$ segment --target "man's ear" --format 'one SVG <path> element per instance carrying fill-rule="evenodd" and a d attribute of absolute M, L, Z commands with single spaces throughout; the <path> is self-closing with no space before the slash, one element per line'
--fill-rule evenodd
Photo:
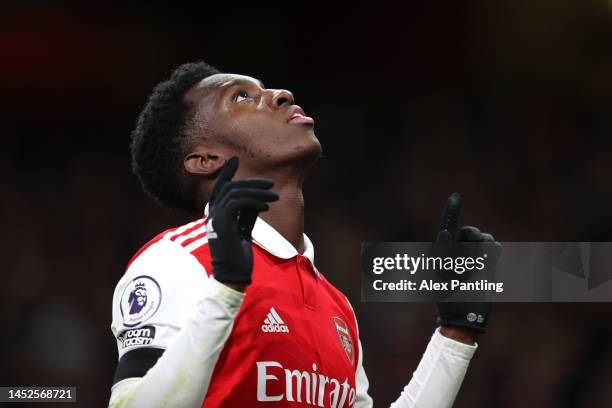
<path fill-rule="evenodd" d="M 220 156 L 203 147 L 198 147 L 184 158 L 184 166 L 187 172 L 193 174 L 207 176 L 216 173 L 225 164 L 225 160 Z"/>

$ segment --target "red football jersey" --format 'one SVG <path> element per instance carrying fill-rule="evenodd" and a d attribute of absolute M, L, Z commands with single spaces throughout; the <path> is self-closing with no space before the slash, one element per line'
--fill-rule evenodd
<path fill-rule="evenodd" d="M 254 243 L 253 250 L 254 261 L 253 282 L 247 289 L 246 296 L 235 321 L 233 330 L 218 360 L 203 407 L 240 407 L 245 395 L 255 396 L 256 401 L 262 402 L 279 401 L 278 406 L 291 406 L 307 404 L 323 407 L 351 407 L 355 400 L 355 374 L 358 349 L 355 345 L 357 330 L 353 313 L 344 295 L 332 286 L 316 269 L 309 258 L 298 254 L 288 259 L 279 258 L 262 247 Z M 208 271 L 212 271 L 208 244 L 192 252 Z"/>
<path fill-rule="evenodd" d="M 356 397 L 356 371 L 359 357 L 358 334 L 354 313 L 346 297 L 328 282 L 314 265 L 314 252 L 311 241 L 304 235 L 306 250 L 302 256 L 279 233 L 259 218 L 253 231 L 253 267 L 252 284 L 248 286 L 244 300 L 234 321 L 233 329 L 218 359 L 202 407 L 236 407 L 248 405 L 287 406 L 353 407 Z M 130 264 L 154 245 L 166 240 L 179 245 L 200 263 L 203 277 L 212 275 L 211 257 L 203 218 L 179 228 L 166 231 L 144 246 L 134 257 Z"/>
<path fill-rule="evenodd" d="M 253 229 L 253 281 L 244 294 L 235 291 L 211 278 L 212 267 L 204 218 L 159 235 L 136 254 L 114 291 L 112 329 L 117 341 L 120 363 L 139 356 L 148 362 L 152 355 L 162 356 L 144 371 L 133 371 L 128 364 L 117 378 L 112 391 L 118 406 L 162 406 L 203 404 L 204 408 L 258 406 L 283 407 L 311 406 L 338 408 L 372 408 L 373 401 L 367 393 L 368 382 L 362 362 L 355 317 L 348 300 L 319 273 L 314 265 L 314 249 L 308 237 L 304 235 L 305 249 L 302 255 L 280 234 L 259 217 Z M 451 408 L 476 347 L 445 338 L 436 330 L 413 377 L 392 407 L 396 408 L 421 407 Z"/>

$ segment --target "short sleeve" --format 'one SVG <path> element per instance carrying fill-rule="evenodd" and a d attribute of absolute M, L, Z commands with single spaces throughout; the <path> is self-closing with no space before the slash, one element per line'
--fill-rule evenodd
<path fill-rule="evenodd" d="M 165 349 L 171 344 L 180 330 L 194 313 L 204 290 L 208 278 L 205 270 L 198 260 L 180 245 L 169 240 L 162 239 L 144 250 L 130 265 L 124 275 L 117 284 L 113 297 L 111 329 L 117 341 L 119 360 L 125 353 L 139 348 L 150 347 Z"/>

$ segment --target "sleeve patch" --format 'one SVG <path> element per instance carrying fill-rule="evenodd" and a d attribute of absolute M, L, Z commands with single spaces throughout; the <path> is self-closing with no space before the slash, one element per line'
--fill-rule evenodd
<path fill-rule="evenodd" d="M 123 325 L 129 328 L 138 326 L 153 316 L 157 311 L 161 303 L 162 297 L 161 287 L 155 279 L 149 276 L 142 275 L 135 278 L 127 284 L 121 296 L 120 310 L 123 320 Z"/>
<path fill-rule="evenodd" d="M 150 345 L 153 341 L 155 337 L 156 328 L 153 326 L 145 326 L 145 327 L 127 330 L 119 335 L 117 338 L 120 344 L 121 350 L 123 350 L 135 346 L 145 346 Z"/>

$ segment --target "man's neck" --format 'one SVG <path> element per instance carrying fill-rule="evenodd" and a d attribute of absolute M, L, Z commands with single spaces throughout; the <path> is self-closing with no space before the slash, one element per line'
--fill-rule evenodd
<path fill-rule="evenodd" d="M 290 243 L 294 246 L 299 253 L 304 253 L 304 200 L 302 192 L 301 182 L 292 181 L 285 183 L 275 183 L 273 190 L 280 196 L 277 202 L 271 203 L 269 211 L 261 213 L 260 217 L 270 225 L 277 231 Z"/>

